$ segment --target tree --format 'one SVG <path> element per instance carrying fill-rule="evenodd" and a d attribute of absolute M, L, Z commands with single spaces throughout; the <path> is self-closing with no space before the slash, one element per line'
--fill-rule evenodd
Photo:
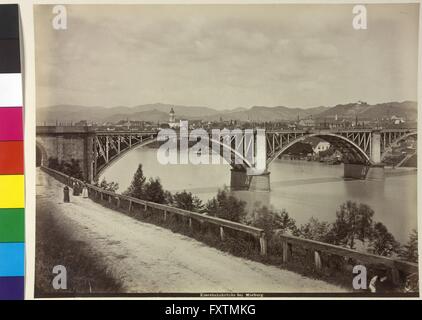
<path fill-rule="evenodd" d="M 327 238 L 334 244 L 344 245 L 354 249 L 356 240 L 361 240 L 363 243 L 367 237 L 371 234 L 372 228 L 372 219 L 374 212 L 367 204 L 361 204 L 357 205 L 355 202 L 347 201 L 346 203 L 342 204 L 336 214 L 337 218 Z"/>
<path fill-rule="evenodd" d="M 207 214 L 221 218 L 237 222 L 241 222 L 246 215 L 245 206 L 246 208 L 246 203 L 243 201 L 237 199 L 233 196 L 228 194 L 227 189 L 217 191 L 217 196 L 207 202 L 206 207 Z"/>
<path fill-rule="evenodd" d="M 83 179 L 83 176 L 81 168 L 78 160 L 72 158 L 70 161 L 71 162 L 65 161 L 62 162 L 63 171 L 64 173 L 77 179 Z"/>
<path fill-rule="evenodd" d="M 165 190 L 164 192 L 165 202 L 166 204 L 170 204 L 173 203 L 173 196 L 170 191 Z"/>
<path fill-rule="evenodd" d="M 390 256 L 397 251 L 400 245 L 395 239 L 393 235 L 389 232 L 385 225 L 380 222 L 374 224 L 372 232 L 371 232 L 369 248 L 369 252 L 379 255 L 384 256 Z"/>
<path fill-rule="evenodd" d="M 297 142 L 297 143 L 288 148 L 286 151 L 287 154 L 298 155 L 296 156 L 312 154 L 313 152 L 313 150 L 311 144 L 304 142 Z"/>
<path fill-rule="evenodd" d="M 284 233 L 288 231 L 294 235 L 297 231 L 295 220 L 289 217 L 289 215 L 285 209 L 281 211 L 272 210 L 265 206 L 263 206 L 254 210 L 254 220 L 252 223 L 252 225 L 258 228 L 264 229 L 265 233 L 268 235 L 272 234 L 276 231 L 281 231 Z"/>
<path fill-rule="evenodd" d="M 145 184 L 141 194 L 142 199 L 144 200 L 162 204 L 166 203 L 166 193 L 163 188 L 162 186 L 159 178 L 153 179 L 155 178 L 150 178 L 148 182 L 146 183 Z"/>
<path fill-rule="evenodd" d="M 62 172 L 65 174 L 75 178 L 78 179 L 82 180 L 83 179 L 83 175 L 82 170 L 80 166 L 79 162 L 80 161 L 73 158 L 69 161 L 60 161 L 56 158 L 49 157 L 48 162 L 48 167 L 55 170 Z"/>
<path fill-rule="evenodd" d="M 319 158 L 323 158 L 332 156 L 335 152 L 335 150 L 333 146 L 331 146 L 326 150 L 320 151 L 318 154 Z"/>
<path fill-rule="evenodd" d="M 404 245 L 402 249 L 399 253 L 399 257 L 403 259 L 411 262 L 418 263 L 418 234 L 416 229 L 413 229 L 409 236 L 409 241 Z"/>
<path fill-rule="evenodd" d="M 108 183 L 104 177 L 100 184 L 97 183 L 96 185 L 101 188 L 107 191 L 116 192 L 118 189 L 120 184 L 113 182 Z"/>
<path fill-rule="evenodd" d="M 297 235 L 298 229 L 296 225 L 296 221 L 292 218 L 289 216 L 288 212 L 284 209 L 281 210 L 283 211 L 276 211 L 275 221 L 277 229 L 284 231 L 282 232 L 290 231 L 293 235 Z"/>
<path fill-rule="evenodd" d="M 142 166 L 140 163 L 133 177 L 131 184 L 128 188 L 123 194 L 128 196 L 135 197 L 135 198 L 142 199 L 143 192 L 144 186 L 146 179 L 143 173 Z"/>
<path fill-rule="evenodd" d="M 54 170 L 61 171 L 62 171 L 63 167 L 62 169 L 61 163 L 57 160 L 59 159 L 51 157 L 48 160 L 48 167 Z"/>
<path fill-rule="evenodd" d="M 184 192 L 179 192 L 173 195 L 173 204 L 178 208 L 190 211 L 201 212 L 204 207 L 204 206 L 201 200 L 196 196 L 195 196 L 190 192 L 182 191 Z"/>
<path fill-rule="evenodd" d="M 331 227 L 330 223 L 326 222 L 320 222 L 317 218 L 311 217 L 309 221 L 305 224 L 300 227 L 298 231 L 299 236 L 300 236 L 307 239 L 324 242 L 327 242 L 327 238 L 330 231 Z"/>
<path fill-rule="evenodd" d="M 122 194 L 144 200 L 163 204 L 172 202 L 172 197 L 170 192 L 164 190 L 161 183 L 159 178 L 151 178 L 147 181 L 143 173 L 142 164 L 139 164 L 138 168 L 134 175 L 131 183 L 127 190 Z"/>

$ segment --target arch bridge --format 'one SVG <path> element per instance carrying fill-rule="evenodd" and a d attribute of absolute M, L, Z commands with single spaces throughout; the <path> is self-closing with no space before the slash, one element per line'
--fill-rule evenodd
<path fill-rule="evenodd" d="M 253 130 L 253 139 L 249 139 L 245 134 L 233 136 L 227 141 L 222 136 L 217 142 L 220 146 L 220 155 L 224 155 L 223 148 L 230 149 L 230 156 L 224 158 L 231 166 L 231 186 L 236 189 L 269 190 L 269 175 L 268 168 L 274 160 L 279 157 L 295 144 L 311 137 L 317 137 L 328 142 L 342 153 L 344 162 L 344 177 L 366 179 L 372 172 L 382 172 L 382 162 L 389 151 L 399 142 L 411 136 L 416 138 L 417 134 L 416 129 L 376 129 L 312 130 L 291 130 L 267 131 L 259 130 Z M 47 166 L 48 159 L 55 158 L 59 161 L 68 161 L 74 159 L 80 162 L 84 179 L 91 182 L 97 180 L 101 173 L 109 166 L 131 150 L 157 142 L 158 131 L 136 131 L 130 130 L 98 131 L 90 127 L 37 126 L 37 135 L 36 139 L 37 149 L 41 154 L 41 164 Z M 254 154 L 252 158 L 240 156 L 242 163 L 234 162 L 235 157 L 239 155 L 236 151 L 239 145 L 244 145 L 243 154 Z M 210 142 L 213 136 L 209 132 Z"/>

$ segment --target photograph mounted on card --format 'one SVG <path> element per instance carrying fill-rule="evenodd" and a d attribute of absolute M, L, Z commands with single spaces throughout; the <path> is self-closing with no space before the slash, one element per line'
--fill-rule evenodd
<path fill-rule="evenodd" d="M 419 4 L 231 4 L 34 5 L 36 73 L 36 241 L 35 297 L 111 296 L 166 297 L 260 296 L 264 297 L 331 296 L 412 296 L 418 295 L 417 214 L 417 104 Z"/>

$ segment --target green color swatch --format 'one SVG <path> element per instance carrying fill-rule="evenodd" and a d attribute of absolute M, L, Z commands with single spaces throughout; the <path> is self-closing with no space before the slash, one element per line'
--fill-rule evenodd
<path fill-rule="evenodd" d="M 25 229 L 24 226 L 24 209 L 20 208 L 12 208 L 10 209 L 0 209 L 0 242 L 24 242 L 24 233 Z"/>

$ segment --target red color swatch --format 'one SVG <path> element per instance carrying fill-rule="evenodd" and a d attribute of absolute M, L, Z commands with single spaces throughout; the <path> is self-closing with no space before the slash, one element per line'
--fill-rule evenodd
<path fill-rule="evenodd" d="M 23 148 L 23 141 L 0 141 L 0 174 L 4 175 L 5 174 L 24 174 Z"/>

